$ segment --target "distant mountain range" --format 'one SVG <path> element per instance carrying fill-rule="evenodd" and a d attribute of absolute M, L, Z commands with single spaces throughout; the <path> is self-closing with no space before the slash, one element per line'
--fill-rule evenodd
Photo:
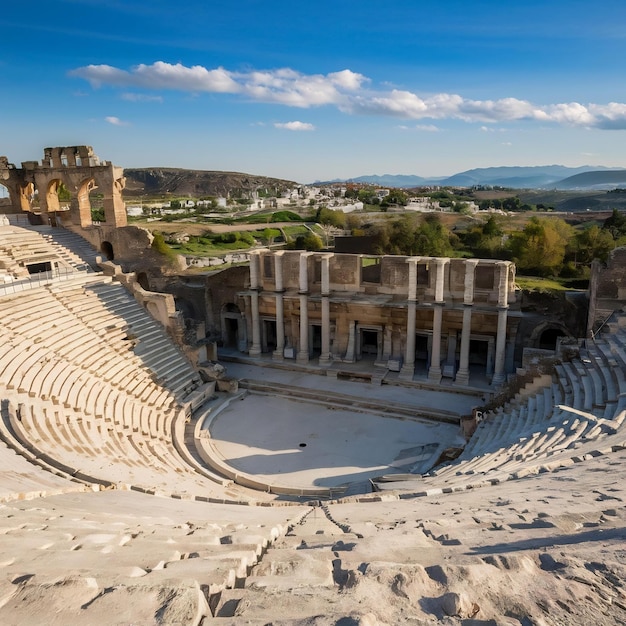
<path fill-rule="evenodd" d="M 349 182 L 378 185 L 382 187 L 396 187 L 411 188 L 425 186 L 447 186 L 456 187 L 495 186 L 519 189 L 594 189 L 603 190 L 626 186 L 626 169 L 615 169 L 598 166 L 583 166 L 575 168 L 556 165 L 522 167 L 524 166 L 479 168 L 469 170 L 446 177 L 432 177 L 428 178 L 415 175 L 371 175 L 348 179 L 336 179 L 327 183 L 342 182 Z"/>

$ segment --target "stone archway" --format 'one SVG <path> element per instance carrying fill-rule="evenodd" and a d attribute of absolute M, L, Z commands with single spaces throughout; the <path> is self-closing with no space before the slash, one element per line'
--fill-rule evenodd
<path fill-rule="evenodd" d="M 107 260 L 113 261 L 115 257 L 113 248 L 112 244 L 108 241 L 103 241 L 100 246 L 101 252 L 105 255 Z"/>
<path fill-rule="evenodd" d="M 528 342 L 529 346 L 533 348 L 554 351 L 557 347 L 559 339 L 563 337 L 569 338 L 573 336 L 564 325 L 553 321 L 545 321 L 537 326 L 532 332 Z"/>
<path fill-rule="evenodd" d="M 558 339 L 566 335 L 562 330 L 555 328 L 548 328 L 541 333 L 539 341 L 539 348 L 547 350 L 555 350 L 557 346 Z"/>
<path fill-rule="evenodd" d="M 100 161 L 90 146 L 63 147 L 45 148 L 42 162 L 30 161 L 22 162 L 22 168 L 17 168 L 4 157 L 0 157 L 0 178 L 9 190 L 12 211 L 32 211 L 31 201 L 36 190 L 39 194 L 39 205 L 44 222 L 48 222 L 48 213 L 63 212 L 67 210 L 59 200 L 58 192 L 62 185 L 69 191 L 67 201 L 69 213 L 62 213 L 64 221 L 69 221 L 76 226 L 89 227 L 92 223 L 89 193 L 97 187 L 102 195 L 102 206 L 106 223 L 118 227 L 127 226 L 127 216 L 122 194 L 125 184 L 123 169 L 105 161 Z"/>
<path fill-rule="evenodd" d="M 138 273 L 137 274 L 137 281 L 142 288 L 146 291 L 151 291 L 148 277 L 146 273 L 147 272 L 140 272 Z"/>

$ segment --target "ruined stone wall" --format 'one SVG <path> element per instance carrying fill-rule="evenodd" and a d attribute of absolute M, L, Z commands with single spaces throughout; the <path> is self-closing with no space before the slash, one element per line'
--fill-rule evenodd
<path fill-rule="evenodd" d="M 43 224 L 59 221 L 65 225 L 89 227 L 92 223 L 89 193 L 96 188 L 103 198 L 103 207 L 107 223 L 111 226 L 122 227 L 127 224 L 127 216 L 122 194 L 125 184 L 122 168 L 99 159 L 90 146 L 45 147 L 42 161 L 24 161 L 21 168 L 17 168 L 4 157 L 0 157 L 0 179 L 9 191 L 12 212 L 20 212 L 39 213 Z M 69 204 L 66 206 L 60 202 L 58 192 L 63 184 L 69 194 Z M 38 191 L 39 207 L 33 207 L 34 191 Z"/>
<path fill-rule="evenodd" d="M 587 325 L 587 337 L 592 332 L 597 330 L 612 313 L 626 305 L 626 247 L 620 247 L 612 251 L 605 265 L 596 260 L 592 263 L 591 270 L 589 293 L 589 315 Z"/>

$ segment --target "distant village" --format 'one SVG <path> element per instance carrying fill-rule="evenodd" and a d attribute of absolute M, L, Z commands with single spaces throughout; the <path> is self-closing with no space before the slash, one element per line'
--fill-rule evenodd
<path fill-rule="evenodd" d="M 202 208 L 202 213 L 206 218 L 222 217 L 225 212 L 233 211 L 253 213 L 259 211 L 292 209 L 300 209 L 322 205 L 330 209 L 341 211 L 345 214 L 364 210 L 366 202 L 359 199 L 359 190 L 363 191 L 364 186 L 333 185 L 320 187 L 302 185 L 286 191 L 278 196 L 270 196 L 258 191 L 251 192 L 249 198 L 220 197 L 161 201 L 127 202 L 128 215 L 134 217 L 184 214 Z M 386 205 L 385 201 L 393 193 L 398 193 L 397 189 L 381 188 L 367 188 L 367 203 L 378 205 L 389 211 L 397 210 L 426 212 L 450 210 L 450 206 L 442 206 L 441 202 L 426 195 L 409 196 L 402 191 L 402 201 Z M 465 204 L 465 211 L 474 212 L 479 211 L 479 205 L 469 199 Z"/>

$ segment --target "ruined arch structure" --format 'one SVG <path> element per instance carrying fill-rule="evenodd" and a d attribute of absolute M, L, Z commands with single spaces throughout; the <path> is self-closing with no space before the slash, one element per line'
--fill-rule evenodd
<path fill-rule="evenodd" d="M 103 196 L 104 214 L 108 226 L 119 227 L 127 225 L 127 216 L 122 194 L 125 184 L 122 168 L 105 161 L 101 161 L 90 146 L 45 147 L 42 161 L 23 161 L 20 169 L 11 164 L 6 157 L 0 157 L 0 183 L 8 189 L 11 212 L 34 212 L 33 203 L 34 193 L 38 192 L 39 202 L 39 212 L 44 223 L 49 223 L 50 219 L 55 217 L 60 221 L 85 228 L 92 224 L 89 192 L 96 187 Z M 59 203 L 57 191 L 62 183 L 70 193 L 69 209 Z"/>

